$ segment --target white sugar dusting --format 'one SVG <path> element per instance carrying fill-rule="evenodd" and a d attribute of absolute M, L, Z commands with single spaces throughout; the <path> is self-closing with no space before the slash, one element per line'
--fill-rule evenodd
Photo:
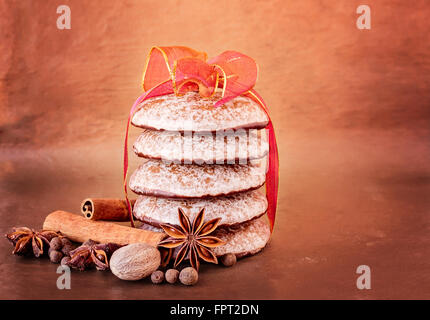
<path fill-rule="evenodd" d="M 267 155 L 269 148 L 266 131 L 264 130 L 250 129 L 252 130 L 245 130 L 225 131 L 213 133 L 209 132 L 205 133 L 182 132 L 148 130 L 144 130 L 133 145 L 133 149 L 135 153 L 141 156 L 156 159 L 160 159 L 173 162 L 178 162 L 202 164 L 232 164 L 237 163 L 242 164 L 246 164 L 248 160 L 259 159 Z"/>
<path fill-rule="evenodd" d="M 213 105 L 221 97 L 217 95 L 212 98 L 201 98 L 199 94 L 195 92 L 189 92 L 182 96 L 176 96 L 173 94 L 151 98 L 145 101 L 140 105 L 140 109 L 134 116 L 132 120 L 132 124 L 139 127 L 152 128 L 157 130 L 188 131 L 203 132 L 239 128 L 260 128 L 265 127 L 268 123 L 268 117 L 258 104 L 249 97 L 239 96 L 229 101 L 224 105 L 215 108 Z"/>

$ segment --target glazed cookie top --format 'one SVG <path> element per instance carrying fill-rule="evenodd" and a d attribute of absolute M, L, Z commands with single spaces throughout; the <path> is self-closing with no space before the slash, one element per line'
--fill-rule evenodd
<path fill-rule="evenodd" d="M 205 214 L 204 221 L 208 221 L 220 217 L 222 218 L 218 226 L 232 227 L 256 218 L 264 214 L 267 209 L 267 199 L 263 194 L 255 190 L 222 197 L 197 199 L 178 199 L 160 198 L 152 196 L 139 196 L 134 206 L 133 211 L 135 217 L 140 220 L 157 227 L 162 223 L 166 223 L 178 226 L 180 225 L 178 215 L 178 208 L 182 208 L 184 213 L 192 222 L 201 209 L 205 209 Z"/>
<path fill-rule="evenodd" d="M 266 114 L 256 102 L 247 97 L 239 96 L 229 101 L 224 105 L 217 107 L 213 106 L 216 101 L 220 99 L 220 94 L 216 94 L 210 98 L 202 98 L 197 92 L 189 92 L 180 97 L 172 94 L 151 98 L 142 103 L 132 119 L 132 124 L 138 127 L 156 130 L 203 132 L 232 129 L 261 129 L 268 125 L 268 118 Z"/>
<path fill-rule="evenodd" d="M 267 155 L 269 148 L 266 131 L 254 129 L 248 130 L 243 129 L 231 131 L 211 133 L 212 132 L 204 133 L 162 131 L 148 130 L 146 128 L 133 145 L 134 152 L 139 156 L 152 159 L 161 159 L 181 163 L 192 164 L 190 163 L 203 164 L 232 164 L 237 163 L 242 164 L 246 164 L 248 160 L 259 159 Z"/>
<path fill-rule="evenodd" d="M 258 188 L 264 184 L 265 178 L 267 160 L 264 158 L 259 160 L 255 160 L 246 165 L 235 164 L 229 165 L 183 165 L 157 160 L 149 160 L 143 163 L 132 175 L 129 182 L 130 189 L 139 194 L 176 198 L 195 198 L 226 195 Z"/>

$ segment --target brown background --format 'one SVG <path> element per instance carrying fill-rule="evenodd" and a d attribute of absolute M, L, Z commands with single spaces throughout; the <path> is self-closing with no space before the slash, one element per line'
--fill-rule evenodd
<path fill-rule="evenodd" d="M 189 1 L 0 1 L 0 188 L 1 232 L 5 232 L 15 224 L 40 228 L 45 215 L 58 208 L 77 212 L 81 200 L 87 196 L 121 197 L 122 144 L 128 110 L 140 91 L 140 78 L 146 55 L 152 45 L 184 45 L 206 51 L 212 56 L 230 48 L 253 56 L 261 68 L 257 87 L 270 107 L 278 138 L 281 158 L 279 213 L 272 241 L 264 253 L 242 261 L 233 269 L 205 266 L 198 286 L 191 288 L 176 286 L 152 286 L 148 282 L 124 283 L 107 272 L 72 273 L 72 290 L 56 290 L 56 267 L 45 260 L 22 259 L 10 255 L 11 246 L 4 240 L 0 242 L 0 298 L 103 298 L 237 298 L 242 299 L 329 298 L 352 299 L 385 298 L 430 298 L 430 147 L 429 143 L 430 97 L 430 3 L 426 1 Z M 357 5 L 369 4 L 372 10 L 372 30 L 358 30 L 355 26 Z M 368 264 L 372 271 L 372 290 L 360 291 L 355 286 L 357 265 Z M 72 12 L 72 30 L 57 30 L 56 7 L 68 3 Z M 132 142 L 140 130 L 134 129 L 131 136 Z M 139 161 L 133 156 L 132 170 Z"/>

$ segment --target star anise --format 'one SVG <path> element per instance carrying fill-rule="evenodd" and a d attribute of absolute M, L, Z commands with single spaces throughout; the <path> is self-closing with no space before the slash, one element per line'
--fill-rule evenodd
<path fill-rule="evenodd" d="M 218 261 L 211 248 L 217 247 L 225 243 L 218 238 L 213 236 L 209 236 L 217 227 L 221 218 L 216 218 L 204 223 L 204 209 L 201 210 L 195 218 L 192 224 L 189 219 L 184 213 L 181 208 L 178 208 L 178 215 L 180 224 L 180 228 L 169 224 L 161 224 L 161 226 L 166 233 L 170 237 L 160 242 L 158 246 L 169 249 L 179 248 L 173 267 L 177 267 L 187 255 L 193 267 L 198 270 L 200 265 L 199 258 L 205 261 L 217 264 Z"/>
<path fill-rule="evenodd" d="M 113 252 L 122 246 L 114 243 L 100 244 L 92 240 L 88 240 L 79 247 L 70 252 L 70 260 L 67 264 L 68 266 L 78 270 L 82 271 L 93 266 L 95 266 L 97 270 L 105 270 L 109 269 L 109 259 Z"/>
<path fill-rule="evenodd" d="M 28 254 L 32 252 L 35 257 L 39 257 L 46 252 L 45 248 L 49 248 L 49 243 L 52 238 L 60 236 L 60 234 L 56 232 L 47 230 L 38 231 L 25 227 L 14 227 L 11 233 L 6 234 L 6 238 L 14 244 L 14 250 L 11 252 L 14 254 L 23 255 Z"/>

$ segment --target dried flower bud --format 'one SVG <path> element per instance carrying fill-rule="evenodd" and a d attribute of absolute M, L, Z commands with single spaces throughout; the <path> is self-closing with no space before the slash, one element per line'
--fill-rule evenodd
<path fill-rule="evenodd" d="M 156 270 L 158 271 L 154 271 L 151 275 L 151 279 L 152 283 L 157 284 L 161 284 L 164 280 L 164 273 L 160 270 Z"/>
<path fill-rule="evenodd" d="M 195 268 L 190 267 L 186 267 L 188 268 L 185 268 L 180 272 L 179 277 L 180 282 L 185 285 L 193 285 L 197 283 L 198 281 L 198 273 Z"/>

